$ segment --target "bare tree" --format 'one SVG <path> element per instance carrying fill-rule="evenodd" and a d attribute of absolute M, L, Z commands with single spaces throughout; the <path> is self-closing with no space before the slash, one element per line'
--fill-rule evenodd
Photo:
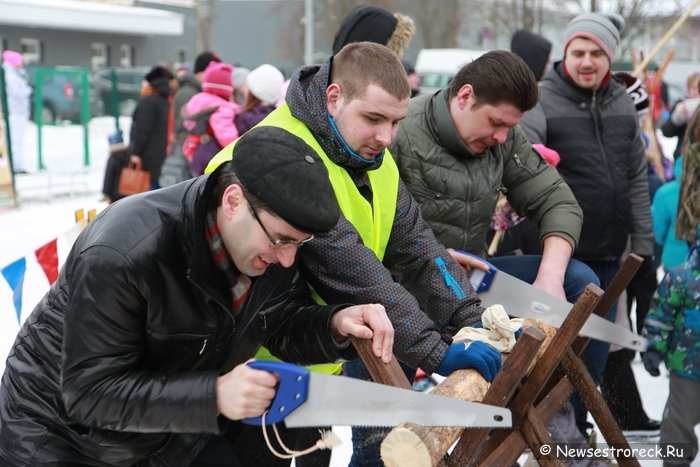
<path fill-rule="evenodd" d="M 421 36 L 424 48 L 458 47 L 458 38 L 461 25 L 464 19 L 461 2 L 458 0 L 443 0 L 441 1 L 424 1 L 420 2 L 411 9 L 409 14 L 413 17 L 416 27 L 417 33 Z"/>

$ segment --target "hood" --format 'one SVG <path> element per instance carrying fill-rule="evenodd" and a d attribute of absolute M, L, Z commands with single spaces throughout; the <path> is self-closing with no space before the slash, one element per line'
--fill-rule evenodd
<path fill-rule="evenodd" d="M 538 83 L 542 78 L 551 52 L 552 43 L 544 37 L 526 30 L 522 29 L 514 33 L 511 40 L 511 51 L 519 56 L 528 66 L 532 71 Z"/>
<path fill-rule="evenodd" d="M 415 31 L 415 24 L 410 17 L 398 13 L 393 14 L 383 8 L 372 5 L 359 5 L 346 15 L 334 37 L 332 51 L 335 56 L 344 46 L 350 43 L 362 41 L 367 41 L 385 45 L 401 58 Z"/>
<path fill-rule="evenodd" d="M 349 147 L 336 127 L 328 112 L 325 91 L 329 85 L 332 62 L 332 58 L 325 64 L 300 67 L 295 70 L 290 81 L 286 96 L 286 101 L 289 106 L 291 114 L 306 125 L 331 161 L 354 174 L 364 173 L 369 170 L 374 170 L 380 167 L 385 153 L 384 151 L 374 160 L 370 161 L 364 159 L 358 155 Z"/>

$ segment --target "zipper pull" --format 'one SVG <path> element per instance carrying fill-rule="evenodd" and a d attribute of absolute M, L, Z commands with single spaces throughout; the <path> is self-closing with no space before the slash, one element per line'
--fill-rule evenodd
<path fill-rule="evenodd" d="M 199 355 L 202 355 L 205 349 L 207 344 L 208 338 L 205 338 L 203 342 L 203 344 L 199 352 Z"/>
<path fill-rule="evenodd" d="M 465 293 L 456 279 L 451 275 L 447 269 L 447 266 L 445 262 L 441 257 L 437 257 L 435 261 L 441 274 L 445 280 L 447 286 L 451 288 L 457 298 L 461 299 L 465 297 Z"/>
<path fill-rule="evenodd" d="M 517 153 L 514 153 L 513 156 L 514 161 L 515 161 L 517 166 L 522 169 L 523 167 L 522 163 Z"/>

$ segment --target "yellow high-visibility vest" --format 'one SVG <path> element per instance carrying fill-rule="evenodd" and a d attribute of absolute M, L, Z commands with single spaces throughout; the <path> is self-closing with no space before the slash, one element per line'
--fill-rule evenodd
<path fill-rule="evenodd" d="M 326 154 L 303 122 L 292 116 L 288 106 L 284 104 L 266 117 L 258 126 L 274 126 L 282 128 L 299 137 L 314 149 L 325 165 L 329 173 L 329 177 L 343 215 L 357 230 L 364 244 L 373 251 L 379 260 L 383 259 L 391 232 L 396 210 L 399 180 L 399 174 L 396 164 L 388 150 L 385 151 L 382 163 L 378 169 L 367 172 L 372 189 L 372 204 L 359 192 L 347 170 L 336 164 Z M 207 167 L 205 173 L 211 172 L 222 163 L 232 159 L 235 140 L 214 156 Z M 309 370 L 332 374 L 340 373 L 341 364 L 310 365 Z M 263 347 L 255 358 L 270 360 L 275 358 Z M 326 303 L 315 292 L 313 296 L 317 303 Z"/>

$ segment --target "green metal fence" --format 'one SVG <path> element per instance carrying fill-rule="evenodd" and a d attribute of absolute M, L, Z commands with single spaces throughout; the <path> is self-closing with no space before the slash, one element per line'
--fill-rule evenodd
<path fill-rule="evenodd" d="M 88 123 L 90 119 L 90 85 L 89 72 L 86 68 L 60 66 L 62 67 L 30 67 L 30 78 L 34 89 L 33 100 L 34 121 L 37 125 L 38 165 L 40 170 L 45 169 L 43 153 L 43 126 L 49 124 L 55 124 L 65 121 L 81 125 L 83 130 L 83 166 L 89 166 L 90 162 Z"/>

